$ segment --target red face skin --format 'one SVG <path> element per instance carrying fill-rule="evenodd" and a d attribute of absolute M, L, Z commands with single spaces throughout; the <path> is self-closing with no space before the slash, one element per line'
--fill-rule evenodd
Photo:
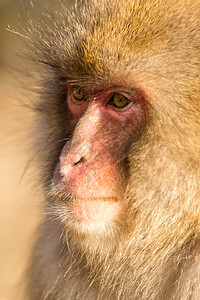
<path fill-rule="evenodd" d="M 70 128 L 74 128 L 71 141 L 67 142 L 62 151 L 54 173 L 53 183 L 56 192 L 68 196 L 73 200 L 66 204 L 70 212 L 70 216 L 75 222 L 94 223 L 104 223 L 116 218 L 123 210 L 123 191 L 124 177 L 123 160 L 126 154 L 128 145 L 136 127 L 140 124 L 146 113 L 147 109 L 147 103 L 141 93 L 137 90 L 132 90 L 128 93 L 124 88 L 117 88 L 100 92 L 94 96 L 87 96 L 82 101 L 78 101 L 73 95 L 73 88 L 68 84 L 67 107 L 70 118 Z M 115 93 L 123 95 L 128 99 L 127 103 L 124 107 L 120 108 L 115 107 L 114 103 L 110 100 Z"/>

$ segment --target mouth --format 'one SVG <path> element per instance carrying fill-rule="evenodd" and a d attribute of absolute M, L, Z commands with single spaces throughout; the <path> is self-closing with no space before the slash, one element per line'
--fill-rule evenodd
<path fill-rule="evenodd" d="M 91 201 L 106 201 L 104 202 L 109 201 L 118 202 L 119 200 L 115 197 L 96 197 L 98 198 L 93 197 L 89 198 L 90 197 L 86 198 L 80 198 L 70 197 L 70 204 L 71 202 L 84 201 L 82 202 Z"/>
<path fill-rule="evenodd" d="M 122 210 L 122 206 L 120 200 L 115 197 L 109 197 L 87 198 L 77 198 L 69 196 L 60 196 L 60 200 L 65 203 L 70 220 L 76 223 L 89 224 L 103 224 L 108 223 L 118 218 L 118 217 Z"/>

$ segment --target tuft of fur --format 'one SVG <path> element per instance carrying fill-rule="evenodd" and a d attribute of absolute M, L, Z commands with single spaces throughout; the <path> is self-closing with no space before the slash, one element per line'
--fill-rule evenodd
<path fill-rule="evenodd" d="M 27 289 L 27 299 L 59 300 L 130 299 L 177 299 L 200 299 L 200 185 L 200 54 L 200 2 L 191 0 L 129 0 L 115 1 L 92 0 L 75 3 L 69 10 L 62 4 L 57 11 L 45 13 L 35 25 L 33 16 L 28 22 L 26 37 L 32 50 L 31 58 L 44 65 L 43 91 L 36 109 L 42 115 L 38 126 L 43 129 L 38 134 L 39 157 L 43 176 L 47 210 L 46 220 L 42 226 L 31 264 Z M 57 199 L 48 192 L 55 163 L 66 139 L 70 138 L 65 114 L 66 80 L 94 90 L 104 84 L 133 86 L 143 88 L 150 105 L 148 120 L 136 141 L 132 144 L 130 153 L 127 158 L 130 176 L 124 197 L 124 202 L 128 212 L 126 218 L 119 219 L 117 223 L 104 230 L 107 234 L 76 232 L 73 227 L 68 226 L 64 206 L 57 204 Z"/>

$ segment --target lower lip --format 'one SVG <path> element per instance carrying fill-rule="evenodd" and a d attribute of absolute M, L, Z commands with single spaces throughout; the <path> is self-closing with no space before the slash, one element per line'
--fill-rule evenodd
<path fill-rule="evenodd" d="M 91 199 L 75 199 L 70 202 L 69 206 L 68 206 L 71 217 L 76 221 L 87 224 L 92 223 L 106 223 L 117 218 L 120 213 L 121 209 L 121 206 L 119 202 L 116 198 L 95 198 Z"/>

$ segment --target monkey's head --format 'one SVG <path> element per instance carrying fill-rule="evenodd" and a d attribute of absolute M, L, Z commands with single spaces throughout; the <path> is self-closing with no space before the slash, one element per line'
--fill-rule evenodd
<path fill-rule="evenodd" d="M 81 7 L 75 7 L 69 12 L 63 9 L 62 20 L 58 12 L 55 19 L 46 18 L 40 26 L 29 25 L 31 40 L 38 60 L 48 67 L 48 77 L 45 81 L 43 87 L 47 92 L 41 99 L 39 106 L 45 120 L 42 124 L 44 135 L 40 141 L 46 139 L 46 147 L 42 154 L 42 159 L 50 161 L 49 168 L 44 171 L 46 184 L 50 190 L 47 194 L 49 205 L 56 208 L 56 213 L 67 228 L 85 237 L 93 235 L 113 236 L 116 232 L 133 231 L 134 223 L 138 220 L 146 222 L 150 230 L 151 226 L 150 215 L 158 209 L 170 211 L 171 216 L 177 212 L 176 204 L 182 202 L 182 208 L 186 214 L 189 201 L 188 185 L 193 185 L 193 192 L 197 187 L 193 180 L 199 165 L 200 141 L 199 137 L 200 127 L 200 80 L 199 73 L 200 61 L 199 17 L 199 4 L 192 1 L 146 1 L 136 0 L 132 1 L 105 1 L 101 2 L 89 1 Z"/>

